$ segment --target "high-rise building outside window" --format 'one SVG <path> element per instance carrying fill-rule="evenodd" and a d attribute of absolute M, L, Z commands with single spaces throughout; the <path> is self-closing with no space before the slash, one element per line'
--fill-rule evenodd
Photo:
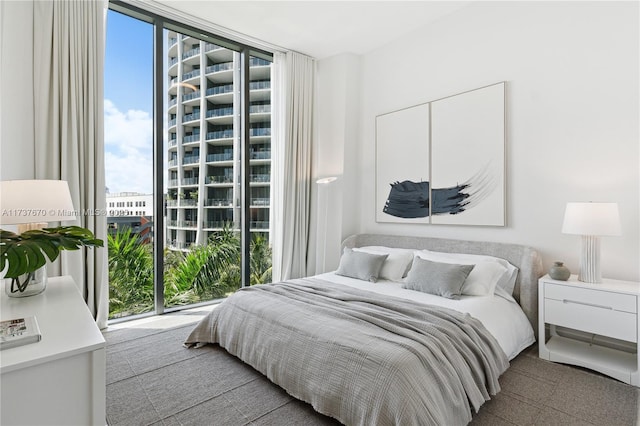
<path fill-rule="evenodd" d="M 239 230 L 240 212 L 240 155 L 241 131 L 240 110 L 240 54 L 235 51 L 173 31 L 168 31 L 167 70 L 169 85 L 167 97 L 168 144 L 167 215 L 169 221 L 166 234 L 167 246 L 173 250 L 186 250 L 193 244 L 204 244 L 212 233 L 227 228 Z M 250 62 L 250 101 L 249 110 L 251 126 L 250 141 L 251 231 L 263 233 L 268 239 L 271 171 L 271 62 L 260 58 L 251 57 Z"/>

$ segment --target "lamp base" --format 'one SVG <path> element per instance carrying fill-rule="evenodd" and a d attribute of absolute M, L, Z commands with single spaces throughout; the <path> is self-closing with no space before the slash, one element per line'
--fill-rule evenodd
<path fill-rule="evenodd" d="M 48 222 L 40 222 L 36 223 L 31 223 L 19 224 L 18 227 L 18 233 L 21 234 L 28 231 L 33 230 L 40 230 L 45 228 L 48 226 Z"/>
<path fill-rule="evenodd" d="M 578 278 L 579 281 L 590 283 L 602 283 L 602 278 L 600 266 L 600 238 L 597 236 L 583 235 L 582 238 L 581 248 L 580 267 Z"/>

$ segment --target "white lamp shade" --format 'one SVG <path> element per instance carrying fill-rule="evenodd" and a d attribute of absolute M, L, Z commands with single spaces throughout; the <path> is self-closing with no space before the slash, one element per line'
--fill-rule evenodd
<path fill-rule="evenodd" d="M 6 225 L 63 221 L 74 220 L 76 216 L 67 182 L 58 180 L 14 180 L 0 182 L 0 224 Z"/>
<path fill-rule="evenodd" d="M 621 227 L 619 215 L 618 204 L 614 203 L 576 202 L 567 203 L 562 230 L 563 233 L 570 234 L 600 236 L 613 236 L 621 234 Z"/>

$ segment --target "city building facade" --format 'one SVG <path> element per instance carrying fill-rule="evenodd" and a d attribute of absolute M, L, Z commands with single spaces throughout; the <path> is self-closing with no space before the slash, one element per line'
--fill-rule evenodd
<path fill-rule="evenodd" d="M 187 250 L 192 244 L 205 244 L 211 233 L 226 228 L 240 229 L 240 163 L 241 124 L 240 53 L 190 36 L 168 31 L 168 40 L 167 147 L 167 180 L 165 234 L 167 246 L 171 249 Z M 251 56 L 250 73 L 250 198 L 251 232 L 269 233 L 271 193 L 271 61 Z"/>
<path fill-rule="evenodd" d="M 106 193 L 107 217 L 108 233 L 113 234 L 126 228 L 131 229 L 132 234 L 138 235 L 144 242 L 151 242 L 153 234 L 153 194 L 143 194 L 135 192 L 122 192 L 120 193 Z"/>

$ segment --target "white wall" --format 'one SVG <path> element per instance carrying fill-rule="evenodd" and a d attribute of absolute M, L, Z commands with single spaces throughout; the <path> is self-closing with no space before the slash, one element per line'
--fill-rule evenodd
<path fill-rule="evenodd" d="M 0 160 L 0 180 L 19 179 L 31 179 L 35 176 L 34 163 L 33 92 L 33 3 L 18 1 L 0 1 Z"/>
<path fill-rule="evenodd" d="M 560 233 L 566 201 L 610 201 L 619 203 L 623 233 L 622 237 L 602 237 L 603 276 L 612 278 L 640 280 L 639 90 L 638 2 L 488 2 L 472 4 L 424 28 L 361 57 L 361 116 L 358 124 L 351 124 L 360 137 L 357 143 L 359 163 L 348 163 L 360 172 L 349 185 L 359 188 L 358 210 L 348 213 L 357 217 L 360 232 L 369 232 L 508 242 L 530 245 L 541 251 L 546 269 L 556 260 L 563 260 L 574 273 L 578 271 L 580 237 Z M 381 224 L 375 222 L 375 116 L 381 114 L 500 81 L 507 81 L 507 227 L 491 227 Z M 332 126 L 331 120 L 320 118 L 320 125 Z M 352 232 L 343 228 L 342 238 Z"/>
<path fill-rule="evenodd" d="M 322 250 L 311 251 L 310 273 L 323 272 L 321 260 L 325 257 L 325 270 L 334 270 L 337 266 L 340 256 L 340 245 L 344 235 L 359 232 L 358 215 L 359 208 L 358 151 L 360 108 L 360 57 L 353 54 L 343 54 L 319 61 L 317 72 L 317 121 L 315 125 L 314 174 L 314 181 L 321 177 L 336 176 L 338 180 L 320 189 L 315 184 L 312 207 L 312 222 L 317 224 L 310 240 L 310 247 L 315 248 L 317 244 L 326 242 Z"/>

